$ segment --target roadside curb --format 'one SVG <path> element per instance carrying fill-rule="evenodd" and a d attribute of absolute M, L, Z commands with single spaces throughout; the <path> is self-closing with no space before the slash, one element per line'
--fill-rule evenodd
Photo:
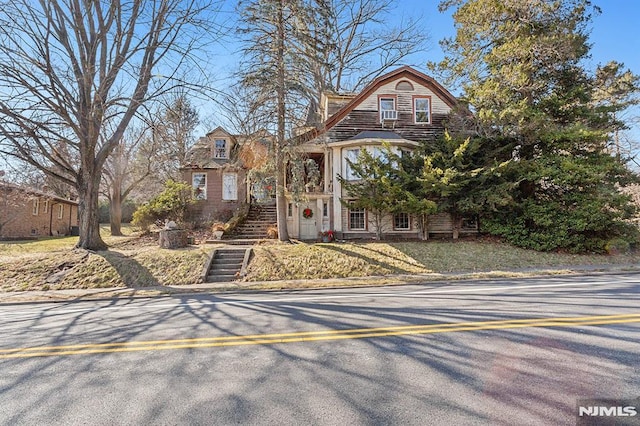
<path fill-rule="evenodd" d="M 38 303 L 92 301 L 123 299 L 200 295 L 208 293 L 217 294 L 256 292 L 326 290 L 339 289 L 410 285 L 467 281 L 482 281 L 514 278 L 525 279 L 559 276 L 579 276 L 616 275 L 640 272 L 640 264 L 622 264 L 620 265 L 585 265 L 543 268 L 533 268 L 499 271 L 489 271 L 454 273 L 436 273 L 409 275 L 394 275 L 304 280 L 291 280 L 225 283 L 204 283 L 181 286 L 163 286 L 132 288 L 75 289 L 13 292 L 0 293 L 0 305 L 11 305 L 27 303 Z"/>

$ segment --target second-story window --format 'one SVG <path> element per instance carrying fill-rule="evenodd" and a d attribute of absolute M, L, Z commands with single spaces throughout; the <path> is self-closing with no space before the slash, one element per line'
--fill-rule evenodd
<path fill-rule="evenodd" d="M 380 121 L 389 120 L 397 120 L 397 113 L 395 103 L 395 98 L 391 97 L 380 97 L 379 100 Z"/>
<path fill-rule="evenodd" d="M 430 98 L 426 97 L 414 97 L 414 122 L 417 124 L 422 123 L 426 123 L 426 124 L 430 123 Z"/>
<path fill-rule="evenodd" d="M 227 141 L 224 139 L 216 139 L 215 142 L 214 154 L 214 158 L 222 159 L 226 159 L 227 157 Z"/>

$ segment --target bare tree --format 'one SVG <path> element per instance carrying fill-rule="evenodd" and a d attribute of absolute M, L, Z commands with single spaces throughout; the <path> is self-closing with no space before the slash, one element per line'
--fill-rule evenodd
<path fill-rule="evenodd" d="M 212 4 L 206 0 L 137 0 L 104 2 L 97 0 L 78 1 L 68 0 L 13 0 L 0 3 L 0 153 L 15 156 L 40 169 L 48 175 L 75 186 L 79 197 L 79 247 L 89 249 L 106 249 L 99 233 L 98 200 L 103 164 L 118 145 L 140 106 L 184 82 L 173 79 L 178 70 L 187 66 L 194 71 L 201 70 L 195 56 L 204 43 L 208 42 L 213 31 L 204 29 L 214 22 Z M 59 146 L 64 146 L 71 157 L 60 152 Z M 109 123 L 113 131 L 107 134 L 104 123 Z"/>
<path fill-rule="evenodd" d="M 325 10 L 319 11 L 322 22 L 326 23 L 326 28 L 317 28 L 315 36 L 321 39 L 324 48 L 318 51 L 319 55 L 312 66 L 317 96 L 325 90 L 342 91 L 356 91 L 375 78 L 401 63 L 410 55 L 426 51 L 429 35 L 421 21 L 421 16 L 404 18 L 395 26 L 389 26 L 389 22 L 394 15 L 395 0 L 329 0 Z"/>
<path fill-rule="evenodd" d="M 133 190 L 137 188 L 152 175 L 157 159 L 156 154 L 158 146 L 153 133 L 146 125 L 140 125 L 126 131 L 124 136 L 108 158 L 103 169 L 103 193 L 109 201 L 110 225 L 111 235 L 121 236 L 122 206 Z"/>
<path fill-rule="evenodd" d="M 303 82 L 309 74 L 304 69 L 305 57 L 298 53 L 303 45 L 306 50 L 313 50 L 311 33 L 304 30 L 311 27 L 312 12 L 319 9 L 315 1 L 251 0 L 240 3 L 240 13 L 243 24 L 239 31 L 245 36 L 244 56 L 246 61 L 241 74 L 241 84 L 253 95 L 254 103 L 249 109 L 254 112 L 254 117 L 270 117 L 272 122 L 276 122 L 273 152 L 276 186 L 276 201 L 278 236 L 281 241 L 289 240 L 287 228 L 286 215 L 287 204 L 285 192 L 285 180 L 288 152 L 291 152 L 288 142 L 289 133 L 296 119 L 291 116 L 304 112 L 305 108 L 295 107 L 309 98 L 309 86 Z"/>
<path fill-rule="evenodd" d="M 159 107 L 153 118 L 152 128 L 156 151 L 153 155 L 158 159 L 154 173 L 158 181 L 162 183 L 170 179 L 176 181 L 183 180 L 179 170 L 185 159 L 185 155 L 194 142 L 194 132 L 199 123 L 198 113 L 192 105 L 186 92 L 181 87 L 164 96 L 160 101 Z"/>

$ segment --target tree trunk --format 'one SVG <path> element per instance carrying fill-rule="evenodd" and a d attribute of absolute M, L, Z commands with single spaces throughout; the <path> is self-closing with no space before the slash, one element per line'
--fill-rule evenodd
<path fill-rule="evenodd" d="M 79 240 L 76 247 L 91 250 L 106 250 L 107 246 L 100 236 L 100 230 L 98 212 L 98 207 L 99 185 L 101 177 L 101 173 L 92 169 L 81 169 L 81 174 L 78 179 L 78 184 L 77 186 L 79 198 L 78 212 L 79 216 Z"/>
<path fill-rule="evenodd" d="M 459 234 L 461 222 L 462 221 L 461 217 L 457 214 L 452 214 L 452 226 L 453 224 L 452 235 L 453 239 L 456 240 L 459 238 Z"/>
<path fill-rule="evenodd" d="M 425 214 L 421 214 L 419 220 L 419 226 L 421 233 L 421 239 L 424 240 L 428 240 L 429 238 L 428 226 L 429 226 L 428 220 L 428 216 Z"/>
<path fill-rule="evenodd" d="M 285 177 L 286 171 L 284 157 L 285 133 L 285 84 L 284 39 L 285 35 L 284 26 L 284 21 L 283 0 L 279 0 L 278 4 L 277 33 L 277 121 L 276 160 L 276 208 L 277 214 L 278 236 L 280 241 L 289 241 L 286 216 L 287 214 L 287 202 L 285 194 Z"/>
<path fill-rule="evenodd" d="M 121 228 L 122 216 L 122 199 L 120 187 L 119 182 L 114 182 L 112 190 L 109 209 L 110 215 L 110 228 L 112 236 L 122 236 Z"/>
<path fill-rule="evenodd" d="M 122 236 L 121 228 L 122 216 L 122 206 L 121 197 L 118 195 L 117 197 L 113 197 L 110 203 L 110 230 L 112 236 Z"/>
<path fill-rule="evenodd" d="M 374 219 L 376 230 L 376 239 L 380 242 L 383 238 L 383 222 L 384 216 L 382 213 L 378 212 L 379 213 L 374 213 Z"/>

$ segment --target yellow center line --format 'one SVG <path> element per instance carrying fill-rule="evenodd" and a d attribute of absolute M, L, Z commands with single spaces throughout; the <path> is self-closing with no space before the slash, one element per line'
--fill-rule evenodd
<path fill-rule="evenodd" d="M 128 342 L 122 342 L 52 346 L 0 349 L 0 359 L 91 354 L 144 351 L 187 349 L 250 345 L 266 345 L 282 343 L 307 342 L 410 335 L 430 334 L 450 332 L 508 329 L 531 327 L 570 327 L 617 324 L 640 322 L 640 314 L 626 314 L 622 315 L 613 315 L 578 317 L 538 318 L 451 323 L 430 324 L 337 330 L 326 330 L 271 334 L 260 334 L 236 336 L 221 336 L 217 337 Z"/>

